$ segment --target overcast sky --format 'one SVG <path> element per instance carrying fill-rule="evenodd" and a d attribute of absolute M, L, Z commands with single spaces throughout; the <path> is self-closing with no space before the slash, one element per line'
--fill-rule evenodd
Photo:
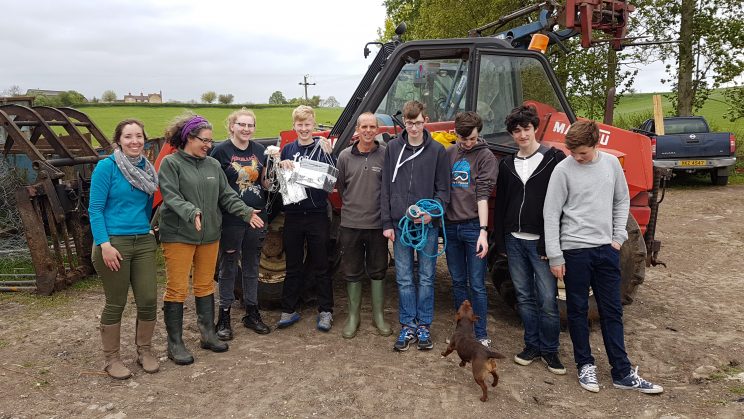
<path fill-rule="evenodd" d="M 342 104 L 346 103 L 371 61 L 363 57 L 364 43 L 377 39 L 377 29 L 383 25 L 385 13 L 381 0 L 228 1 L 224 0 L 7 0 L 2 2 L 2 27 L 0 34 L 0 50 L 3 54 L 0 70 L 0 91 L 17 84 L 22 89 L 77 90 L 88 98 L 99 97 L 106 89 L 114 90 L 120 99 L 126 94 L 162 92 L 165 100 L 198 100 L 203 92 L 232 93 L 236 102 L 266 103 L 272 91 L 279 90 L 288 98 L 304 95 L 303 87 L 299 85 L 306 73 L 317 86 L 309 86 L 309 95 L 335 96 Z M 653 91 L 659 88 L 658 75 L 647 69 L 638 76 L 635 88 L 640 91 Z"/>

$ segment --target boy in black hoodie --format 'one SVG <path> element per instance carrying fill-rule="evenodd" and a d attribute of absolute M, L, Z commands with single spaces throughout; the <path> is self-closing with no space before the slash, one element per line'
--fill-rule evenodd
<path fill-rule="evenodd" d="M 404 217 L 408 208 L 422 199 L 437 199 L 445 208 L 449 200 L 449 172 L 448 161 L 444 147 L 434 140 L 424 126 L 428 119 L 424 105 L 417 101 L 409 101 L 402 107 L 406 130 L 387 145 L 382 175 L 381 210 L 384 236 L 394 243 L 395 270 L 399 293 L 399 320 L 401 324 L 401 332 L 394 346 L 396 351 L 406 351 L 412 342 L 418 341 L 418 349 L 423 350 L 434 348 L 429 331 L 433 318 L 436 257 L 426 256 L 437 254 L 439 225 L 426 214 L 423 220 L 427 227 L 427 241 L 425 246 L 418 254 L 418 281 L 414 281 L 414 250 L 401 242 L 401 231 L 398 227 L 399 220 Z"/>
<path fill-rule="evenodd" d="M 557 280 L 550 271 L 545 249 L 543 218 L 543 206 L 550 177 L 556 165 L 566 157 L 563 152 L 553 147 L 548 147 L 537 142 L 535 134 L 539 121 L 535 108 L 527 106 L 519 106 L 506 117 L 506 125 L 519 149 L 515 154 L 502 159 L 499 168 L 494 219 L 494 234 L 498 253 L 507 256 L 511 278 L 516 292 L 518 310 L 525 328 L 524 337 L 525 349 L 514 357 L 514 361 L 521 365 L 530 365 L 534 359 L 542 358 L 550 372 L 561 375 L 567 373 L 558 356 L 560 324 L 557 302 Z"/>

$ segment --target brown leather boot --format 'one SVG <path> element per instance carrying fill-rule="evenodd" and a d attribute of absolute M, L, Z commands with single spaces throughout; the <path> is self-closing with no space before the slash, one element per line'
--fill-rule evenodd
<path fill-rule="evenodd" d="M 150 373 L 158 372 L 159 368 L 159 361 L 151 354 L 151 345 L 152 337 L 156 321 L 144 321 L 138 319 L 136 325 L 136 333 L 135 342 L 137 346 L 138 359 L 137 360 L 138 364 L 142 367 L 145 372 Z"/>
<path fill-rule="evenodd" d="M 103 350 L 106 362 L 105 371 L 113 378 L 122 380 L 131 377 L 131 371 L 125 366 L 121 360 L 119 351 L 120 347 L 120 330 L 121 322 L 109 325 L 100 324 Z"/>

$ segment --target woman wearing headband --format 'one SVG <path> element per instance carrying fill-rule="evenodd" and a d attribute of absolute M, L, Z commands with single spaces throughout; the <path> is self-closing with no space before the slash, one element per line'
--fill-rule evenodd
<path fill-rule="evenodd" d="M 261 228 L 263 224 L 258 211 L 246 205 L 229 185 L 218 161 L 208 156 L 212 143 L 212 125 L 199 115 L 187 114 L 173 121 L 166 131 L 165 138 L 177 151 L 162 160 L 159 174 L 160 188 L 163 198 L 159 227 L 166 267 L 167 279 L 163 310 L 168 338 L 168 357 L 180 365 L 190 364 L 195 360 L 182 341 L 183 305 L 188 293 L 189 273 L 192 277 L 198 326 L 201 334 L 201 348 L 223 353 L 229 346 L 217 339 L 214 326 L 214 275 L 220 239 L 223 211 L 238 217 L 254 228 Z"/>
<path fill-rule="evenodd" d="M 118 147 L 112 155 L 97 164 L 91 178 L 89 213 L 94 244 L 92 255 L 93 264 L 102 281 L 106 299 L 106 303 L 101 316 L 101 335 L 106 364 L 105 371 L 115 379 L 127 379 L 132 375 L 119 356 L 121 319 L 131 284 L 137 308 L 136 333 L 137 361 L 147 373 L 153 373 L 159 370 L 158 360 L 149 352 L 156 318 L 157 301 L 156 264 L 155 252 L 158 245 L 150 229 L 153 195 L 158 185 L 158 177 L 153 166 L 143 155 L 144 145 L 147 140 L 142 122 L 128 118 L 116 126 L 113 138 Z"/>

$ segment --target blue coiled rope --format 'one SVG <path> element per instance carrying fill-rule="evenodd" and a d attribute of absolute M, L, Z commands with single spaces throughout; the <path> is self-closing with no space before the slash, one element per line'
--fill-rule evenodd
<path fill-rule="evenodd" d="M 444 209 L 439 201 L 432 199 L 421 199 L 415 205 L 419 211 L 413 215 L 411 208 L 407 211 L 407 216 L 402 217 L 399 222 L 398 227 L 401 232 L 400 240 L 402 244 L 420 252 L 424 255 L 431 258 L 435 258 L 443 254 L 446 248 L 446 237 L 444 221 Z M 441 219 L 441 226 L 444 243 L 442 250 L 432 255 L 428 254 L 423 250 L 427 242 L 427 237 L 431 229 L 430 223 L 428 224 L 414 222 L 414 218 L 423 218 L 424 214 L 428 214 L 432 219 L 432 223 L 436 217 Z"/>

